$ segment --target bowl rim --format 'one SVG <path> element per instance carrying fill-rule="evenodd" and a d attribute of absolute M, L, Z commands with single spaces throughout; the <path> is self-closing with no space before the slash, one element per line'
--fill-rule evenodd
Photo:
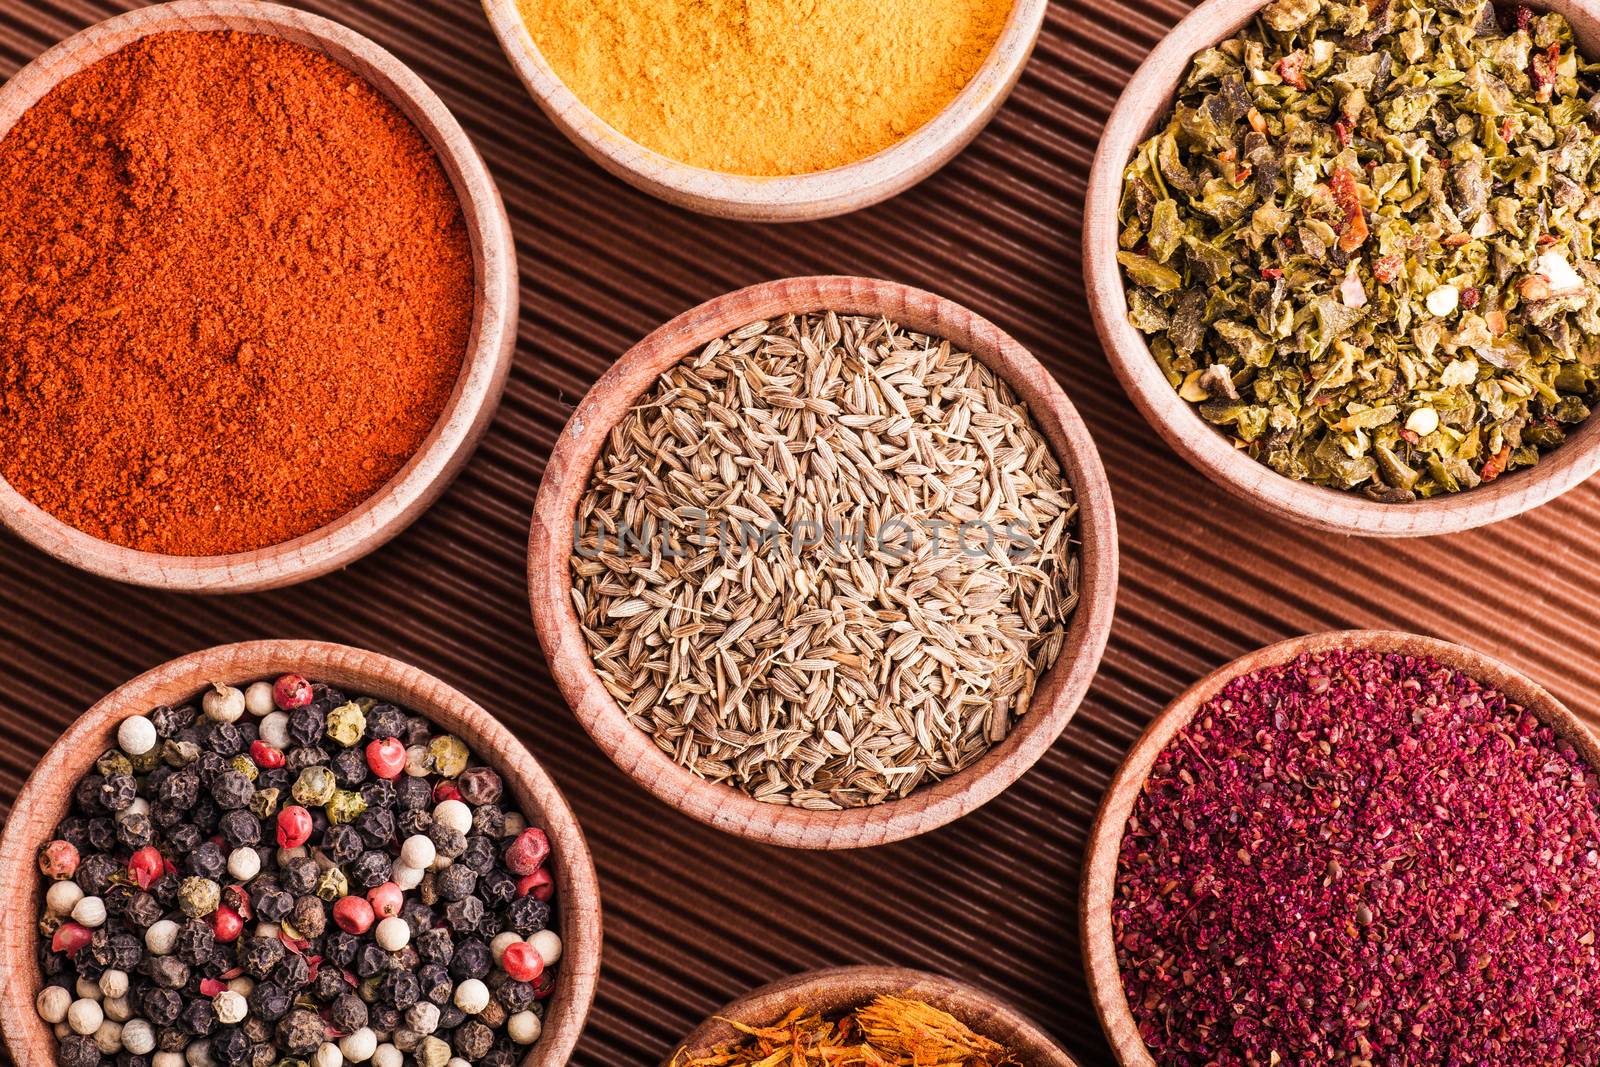
<path fill-rule="evenodd" d="M 74 783 L 113 742 L 116 723 L 160 704 L 189 699 L 213 679 L 235 683 L 266 678 L 292 670 L 398 702 L 448 730 L 471 735 L 473 753 L 499 771 L 523 812 L 535 814 L 551 838 L 558 894 L 557 919 L 564 945 L 552 1005 L 562 1005 L 561 1017 L 547 1021 L 540 1041 L 531 1046 L 519 1067 L 562 1067 L 575 1049 L 594 999 L 601 966 L 602 924 L 598 879 L 582 830 L 558 786 L 522 743 L 490 712 L 441 679 L 392 658 L 371 651 L 328 642 L 276 639 L 222 645 L 181 656 L 130 679 L 96 702 L 54 742 L 19 791 L 0 839 L 0 878 L 6 886 L 27 888 L 11 896 L 7 921 L 0 924 L 0 1033 L 18 1064 L 52 1062 L 55 1037 L 34 1011 L 35 995 L 42 982 L 35 953 L 36 921 L 42 897 L 35 855 L 71 802 L 69 783 L 54 800 L 46 796 L 53 782 Z"/>
<path fill-rule="evenodd" d="M 1110 113 L 1092 165 L 1085 204 L 1082 255 L 1085 285 L 1092 317 L 1110 365 L 1140 413 L 1175 452 L 1235 498 L 1316 529 L 1359 536 L 1406 537 L 1458 532 L 1510 518 L 1551 500 L 1600 471 L 1600 419 L 1591 419 L 1536 464 L 1471 490 L 1407 503 L 1383 503 L 1349 492 L 1289 479 L 1240 451 L 1176 393 L 1158 367 L 1143 336 L 1128 320 L 1124 282 L 1116 258 L 1123 171 L 1137 146 L 1171 106 L 1174 92 L 1194 53 L 1235 34 L 1271 0 L 1204 0 L 1166 34 L 1138 69 Z M 1600 15 L 1588 0 L 1531 0 L 1530 6 L 1567 14 L 1589 54 L 1600 52 Z"/>
<path fill-rule="evenodd" d="M 673 1067 L 673 1059 L 681 1049 L 702 1050 L 706 1046 L 733 1039 L 738 1033 L 723 1020 L 731 1019 L 750 1025 L 766 1025 L 806 1001 L 822 1012 L 856 1007 L 879 995 L 902 995 L 920 999 L 952 1014 L 976 1032 L 999 1042 L 1026 1058 L 1027 1067 L 1077 1067 L 1077 1061 L 1034 1022 L 1000 998 L 964 982 L 928 972 L 897 966 L 860 965 L 817 969 L 778 979 L 741 995 L 720 1008 L 675 1045 L 660 1067 Z"/>
<path fill-rule="evenodd" d="M 986 319 L 943 297 L 901 284 L 859 277 L 829 276 L 780 279 L 722 295 L 673 318 L 631 348 L 608 369 L 573 411 L 553 450 L 536 498 L 528 548 L 528 582 L 535 628 L 557 685 L 577 718 L 606 755 L 641 786 L 684 814 L 739 836 L 788 847 L 828 849 L 865 847 L 916 836 L 967 814 L 1007 789 L 1053 745 L 1078 708 L 1098 669 L 1111 626 L 1116 595 L 1118 554 L 1114 508 L 1100 457 L 1086 426 L 1058 382 L 1023 346 Z M 1067 474 L 1079 505 L 1080 595 L 1060 657 L 1040 681 L 1032 706 L 1007 737 L 964 771 L 898 799 L 870 807 L 818 812 L 758 802 L 734 786 L 702 780 L 676 763 L 628 720 L 596 674 L 573 607 L 569 566 L 576 509 L 611 425 L 669 368 L 711 340 L 753 321 L 785 313 L 823 310 L 880 315 L 964 347 L 1005 379 L 1024 402 Z"/>
<path fill-rule="evenodd" d="M 599 116 L 566 85 L 536 45 L 513 0 L 482 0 L 483 9 L 507 58 L 536 103 L 571 141 L 608 172 L 641 190 L 680 206 L 712 216 L 758 221 L 815 220 L 857 210 L 893 197 L 932 174 L 965 148 L 999 111 L 1026 67 L 1048 11 L 1048 0 L 1016 0 L 998 39 L 969 83 L 920 129 L 872 155 L 831 169 L 802 174 L 769 177 L 735 174 L 689 165 L 639 144 Z"/>
<path fill-rule="evenodd" d="M 1578 750 L 1593 767 L 1600 768 L 1600 740 L 1565 704 L 1529 676 L 1489 654 L 1453 641 L 1398 630 L 1356 629 L 1313 633 L 1276 642 L 1225 663 L 1188 687 L 1150 722 L 1118 767 L 1105 792 L 1088 838 L 1080 892 L 1080 937 L 1090 997 L 1118 1063 L 1125 1067 L 1154 1067 L 1156 1062 L 1141 1038 L 1121 980 L 1111 916 L 1121 845 L 1127 822 L 1157 759 L 1206 702 L 1237 678 L 1262 669 L 1284 664 L 1303 654 L 1358 649 L 1429 657 L 1503 693 L 1547 724 Z"/>
<path fill-rule="evenodd" d="M 170 590 L 212 593 L 258 591 L 297 583 L 350 564 L 399 534 L 438 498 L 464 466 L 495 415 L 511 367 L 519 312 L 519 274 L 509 219 L 492 176 L 469 138 L 440 98 L 416 73 L 376 42 L 330 19 L 263 0 L 174 0 L 116 15 L 67 37 L 34 59 L 0 87 L 0 140 L 23 114 L 66 78 L 143 37 L 164 32 L 229 30 L 282 37 L 314 49 L 370 83 L 400 110 L 432 148 L 458 199 L 473 250 L 475 300 L 469 337 L 455 385 L 433 428 L 404 466 L 361 504 L 321 527 L 283 543 L 245 552 L 207 556 L 186 556 L 142 551 L 97 538 L 47 513 L 0 477 L 0 523 L 30 544 L 61 561 L 104 578 Z"/>

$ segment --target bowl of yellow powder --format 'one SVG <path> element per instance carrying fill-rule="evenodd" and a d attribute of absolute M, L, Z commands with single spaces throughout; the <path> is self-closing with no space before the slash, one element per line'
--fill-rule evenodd
<path fill-rule="evenodd" d="M 719 216 L 762 221 L 804 220 L 841 214 L 890 198 L 934 172 L 969 143 L 1000 108 L 1028 60 L 1046 14 L 1047 0 L 482 0 L 507 57 L 544 111 L 588 156 L 633 185 L 681 206 Z"/>

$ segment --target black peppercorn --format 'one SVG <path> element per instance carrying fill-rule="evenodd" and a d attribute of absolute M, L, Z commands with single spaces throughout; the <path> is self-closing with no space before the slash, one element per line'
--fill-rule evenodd
<path fill-rule="evenodd" d="M 214 752 L 206 751 L 200 753 L 193 765 L 203 789 L 210 789 L 219 777 L 230 768 L 226 759 Z"/>
<path fill-rule="evenodd" d="M 289 990 L 300 990 L 310 982 L 310 969 L 308 960 L 304 956 L 292 953 L 285 956 L 273 971 L 273 980 Z"/>
<path fill-rule="evenodd" d="M 326 760 L 326 754 L 320 748 L 312 746 L 302 746 L 289 749 L 286 754 L 285 769 L 290 775 L 297 776 L 302 771 L 309 767 L 322 765 Z"/>
<path fill-rule="evenodd" d="M 187 705 L 176 707 L 161 705 L 152 710 L 147 716 L 154 726 L 158 737 L 163 740 L 173 737 L 177 732 L 193 723 L 196 713 L 193 706 Z"/>
<path fill-rule="evenodd" d="M 356 995 L 347 992 L 333 999 L 328 1015 L 329 1022 L 333 1028 L 343 1034 L 348 1034 L 367 1025 L 368 1019 L 367 1005 Z"/>
<path fill-rule="evenodd" d="M 498 773 L 488 767 L 479 766 L 469 768 L 456 777 L 456 784 L 461 794 L 461 799 L 471 805 L 490 805 L 499 800 L 502 794 L 502 781 Z"/>
<path fill-rule="evenodd" d="M 182 999 L 179 993 L 172 989 L 152 985 L 144 990 L 139 1001 L 145 1018 L 156 1026 L 166 1026 L 171 1024 L 177 1019 L 182 1007 Z"/>
<path fill-rule="evenodd" d="M 219 822 L 219 830 L 231 848 L 254 847 L 259 844 L 262 838 L 262 826 L 257 816 L 249 810 L 234 810 L 226 813 Z"/>
<path fill-rule="evenodd" d="M 220 846 L 212 841 L 206 841 L 189 853 L 185 861 L 185 866 L 188 874 L 220 882 L 226 872 L 227 860 Z"/>
<path fill-rule="evenodd" d="M 229 769 L 219 776 L 212 788 L 212 795 L 218 808 L 224 811 L 230 811 L 244 808 L 249 804 L 255 793 L 255 784 L 239 770 Z"/>
<path fill-rule="evenodd" d="M 358 831 L 352 826 L 345 824 L 331 826 L 323 840 L 322 847 L 325 853 L 337 864 L 344 865 L 355 859 L 366 847 Z"/>
<path fill-rule="evenodd" d="M 79 781 L 74 789 L 74 801 L 79 811 L 86 815 L 99 815 L 105 810 L 101 798 L 101 789 L 105 781 L 104 776 L 97 774 L 89 774 Z"/>
<path fill-rule="evenodd" d="M 329 764 L 340 786 L 348 789 L 362 784 L 368 778 L 369 769 L 363 749 L 356 747 L 342 750 L 334 755 Z"/>
<path fill-rule="evenodd" d="M 106 778 L 101 786 L 100 795 L 101 802 L 105 809 L 114 812 L 120 812 L 129 808 L 137 797 L 137 782 L 131 775 L 118 774 Z"/>
<path fill-rule="evenodd" d="M 365 737 L 369 740 L 385 739 L 399 736 L 404 727 L 405 717 L 400 709 L 390 704 L 377 704 L 366 713 Z"/>
<path fill-rule="evenodd" d="M 304 938 L 319 938 L 326 928 L 327 914 L 324 902 L 316 895 L 305 895 L 297 898 L 289 920 Z"/>
<path fill-rule="evenodd" d="M 88 820 L 82 816 L 75 815 L 65 818 L 57 827 L 55 836 L 65 840 L 74 845 L 81 852 L 85 851 L 88 845 Z"/>
<path fill-rule="evenodd" d="M 288 732 L 291 738 L 301 746 L 314 746 L 323 735 L 326 727 L 326 718 L 324 709 L 314 703 L 292 711 L 289 715 Z"/>
<path fill-rule="evenodd" d="M 167 831 L 179 824 L 185 817 L 183 812 L 173 806 L 158 801 L 152 805 L 150 815 L 152 822 L 158 830 Z"/>
<path fill-rule="evenodd" d="M 248 975 L 257 979 L 264 979 L 276 966 L 287 952 L 283 943 L 275 937 L 252 937 L 243 941 L 238 950 L 238 962 Z"/>
<path fill-rule="evenodd" d="M 396 823 L 394 815 L 388 810 L 380 808 L 376 809 L 370 808 L 358 817 L 354 825 L 371 848 L 380 848 L 391 843 L 396 838 Z"/>
<path fill-rule="evenodd" d="M 133 972 L 144 957 L 144 946 L 141 940 L 129 934 L 117 933 L 109 938 L 109 965 L 125 972 Z M 142 892 L 139 896 L 149 900 Z"/>
<path fill-rule="evenodd" d="M 125 917 L 130 924 L 141 929 L 148 928 L 163 917 L 163 908 L 152 894 L 141 891 L 133 894 L 124 913 Z"/>
<path fill-rule="evenodd" d="M 396 791 L 392 782 L 384 779 L 378 779 L 367 783 L 361 787 L 360 794 L 368 809 L 393 808 L 396 803 Z"/>
<path fill-rule="evenodd" d="M 190 975 L 190 967 L 175 956 L 148 957 L 145 964 L 149 976 L 156 985 L 171 990 L 182 989 L 188 982 Z"/>
<path fill-rule="evenodd" d="M 290 861 L 283 870 L 283 886 L 297 896 L 311 893 L 315 888 L 320 875 L 320 870 L 315 860 L 307 856 L 301 856 Z"/>
<path fill-rule="evenodd" d="M 551 911 L 549 904 L 529 895 L 517 899 L 508 904 L 504 911 L 504 921 L 508 928 L 524 936 L 545 929 L 549 922 Z"/>
<path fill-rule="evenodd" d="M 427 835 L 435 846 L 437 853 L 452 860 L 462 854 L 466 847 L 466 837 L 460 831 L 436 821 L 427 829 Z"/>
<path fill-rule="evenodd" d="M 180 1027 L 175 1025 L 160 1028 L 157 1032 L 157 1044 L 160 1051 L 182 1053 L 191 1042 L 191 1036 Z"/>
<path fill-rule="evenodd" d="M 116 1067 L 151 1067 L 152 1057 L 147 1054 L 135 1054 L 125 1050 L 116 1054 L 115 1061 Z"/>
<path fill-rule="evenodd" d="M 326 936 L 324 944 L 324 956 L 337 967 L 348 967 L 352 965 L 360 946 L 360 939 L 354 935 L 341 930 L 333 930 Z"/>
<path fill-rule="evenodd" d="M 401 1021 L 401 1012 L 391 1005 L 383 1004 L 371 1004 L 369 1008 L 369 1027 L 380 1032 L 391 1032 L 400 1027 Z"/>
<path fill-rule="evenodd" d="M 244 1067 L 251 1050 L 251 1042 L 239 1028 L 231 1027 L 220 1027 L 211 1039 L 211 1056 L 223 1067 Z"/>
<path fill-rule="evenodd" d="M 340 970 L 332 965 L 319 968 L 311 986 L 312 996 L 320 1002 L 327 1003 L 344 994 L 349 990 L 349 986 Z"/>
<path fill-rule="evenodd" d="M 518 880 L 502 870 L 494 869 L 483 874 L 479 881 L 479 894 L 491 905 L 502 904 L 516 898 L 518 891 Z"/>
<path fill-rule="evenodd" d="M 214 932 L 209 923 L 202 919 L 193 919 L 180 926 L 175 945 L 174 952 L 182 961 L 192 966 L 198 966 L 207 962 L 212 958 L 216 947 Z"/>
<path fill-rule="evenodd" d="M 274 1028 L 267 1022 L 251 1014 L 240 1024 L 241 1029 L 252 1042 L 257 1044 L 270 1041 Z"/>
<path fill-rule="evenodd" d="M 129 813 L 117 822 L 115 833 L 117 841 L 122 847 L 131 852 L 149 845 L 154 837 L 154 826 L 150 817 L 142 813 Z"/>
<path fill-rule="evenodd" d="M 199 845 L 203 839 L 198 827 L 189 821 L 172 828 L 167 837 L 168 843 L 173 853 L 180 855 L 186 855 L 194 851 Z"/>
<path fill-rule="evenodd" d="M 440 964 L 449 964 L 454 952 L 454 945 L 451 933 L 448 929 L 441 928 L 422 931 L 413 941 L 422 960 Z"/>
<path fill-rule="evenodd" d="M 419 835 L 427 835 L 428 830 L 433 824 L 433 819 L 431 813 L 424 809 L 400 810 L 396 819 L 399 834 L 403 838 Z"/>
<path fill-rule="evenodd" d="M 373 889 L 391 879 L 392 861 L 388 854 L 374 849 L 364 852 L 347 866 L 347 873 L 352 881 L 366 889 Z"/>
<path fill-rule="evenodd" d="M 533 983 L 518 981 L 502 973 L 496 977 L 500 980 L 490 983 L 492 991 L 508 1012 L 513 1013 L 526 1009 L 534 1000 L 535 988 Z"/>
<path fill-rule="evenodd" d="M 485 836 L 492 841 L 504 836 L 505 814 L 501 808 L 491 805 L 484 805 L 473 810 L 472 823 L 472 834 Z"/>
<path fill-rule="evenodd" d="M 469 939 L 463 941 L 456 946 L 449 968 L 451 974 L 458 982 L 473 978 L 482 978 L 489 973 L 493 962 L 489 947 L 481 940 Z"/>
<path fill-rule="evenodd" d="M 205 745 L 212 752 L 227 759 L 240 754 L 244 751 L 245 745 L 242 731 L 237 724 L 225 722 L 215 722 L 205 736 Z"/>
<path fill-rule="evenodd" d="M 385 974 L 380 983 L 377 991 L 379 999 L 401 1011 L 406 1010 L 416 1003 L 420 995 L 420 986 L 416 975 L 407 971 L 391 970 Z"/>
<path fill-rule="evenodd" d="M 357 975 L 364 978 L 376 976 L 386 970 L 390 961 L 389 954 L 374 943 L 368 942 L 361 945 L 355 960 L 354 968 Z"/>
<path fill-rule="evenodd" d="M 453 1044 L 456 1052 L 469 1062 L 476 1063 L 490 1052 L 493 1042 L 493 1033 L 488 1027 L 474 1020 L 464 1024 L 455 1032 Z"/>
<path fill-rule="evenodd" d="M 289 915 L 294 903 L 293 894 L 275 886 L 258 889 L 253 896 L 253 905 L 257 917 L 268 922 L 280 922 Z"/>
<path fill-rule="evenodd" d="M 149 891 L 164 908 L 169 910 L 176 907 L 181 881 L 178 875 L 174 872 L 166 872 L 152 884 Z"/>
<path fill-rule="evenodd" d="M 247 1001 L 251 1015 L 267 1022 L 275 1022 L 283 1017 L 289 1010 L 293 1002 L 292 994 L 276 982 L 263 981 L 258 983 L 247 997 Z"/>
<path fill-rule="evenodd" d="M 212 800 L 207 796 L 203 794 L 190 812 L 190 818 L 201 831 L 202 837 L 209 836 L 216 828 L 220 815 L 220 811 Z"/>
<path fill-rule="evenodd" d="M 448 902 L 457 902 L 473 894 L 479 877 L 476 871 L 460 863 L 456 863 L 438 872 L 435 882 L 439 897 Z"/>
<path fill-rule="evenodd" d="M 432 790 L 424 779 L 405 775 L 395 783 L 395 805 L 402 810 L 411 810 L 432 808 Z"/>
<path fill-rule="evenodd" d="M 98 1067 L 101 1060 L 101 1053 L 93 1037 L 71 1034 L 61 1040 L 58 1053 L 58 1060 L 60 1067 Z"/>
<path fill-rule="evenodd" d="M 163 804 L 180 811 L 187 811 L 195 804 L 199 797 L 200 781 L 195 771 L 186 768 L 175 772 L 161 782 L 157 792 L 157 799 Z"/>
<path fill-rule="evenodd" d="M 183 1029 L 199 1037 L 207 1036 L 216 1025 L 216 1017 L 209 999 L 201 998 L 186 1003 L 180 1014 L 179 1023 Z"/>
<path fill-rule="evenodd" d="M 122 882 L 112 882 L 101 895 L 109 917 L 120 918 L 125 914 L 126 909 L 134 894 L 138 891 L 136 887 L 130 884 Z M 109 936 L 111 930 L 107 929 L 105 933 Z"/>
<path fill-rule="evenodd" d="M 98 817 L 91 819 L 88 824 L 88 835 L 90 847 L 97 851 L 106 852 L 115 848 L 117 840 L 115 824 L 110 818 Z"/>
<path fill-rule="evenodd" d="M 420 995 L 425 999 L 437 1005 L 443 1005 L 450 1000 L 454 985 L 447 968 L 441 962 L 425 962 L 415 971 L 419 982 Z"/>
<path fill-rule="evenodd" d="M 459 933 L 475 932 L 484 923 L 487 913 L 482 901 L 474 896 L 468 896 L 460 900 L 448 903 L 444 908 L 446 921 L 451 928 Z"/>
<path fill-rule="evenodd" d="M 326 1032 L 322 1019 L 311 1010 L 297 1009 L 282 1018 L 277 1027 L 278 1044 L 294 1056 L 310 1056 L 326 1040 Z"/>

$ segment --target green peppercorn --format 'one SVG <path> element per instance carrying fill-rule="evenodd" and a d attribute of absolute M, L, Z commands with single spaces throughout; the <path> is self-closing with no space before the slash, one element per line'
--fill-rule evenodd
<path fill-rule="evenodd" d="M 132 763 L 126 755 L 118 750 L 110 750 L 100 756 L 96 762 L 97 772 L 108 778 L 120 776 L 130 776 L 133 772 Z"/>
<path fill-rule="evenodd" d="M 316 895 L 325 901 L 333 902 L 348 894 L 349 890 L 349 882 L 347 877 L 339 866 L 331 866 L 324 871 L 318 881 L 315 891 Z"/>
<path fill-rule="evenodd" d="M 259 818 L 267 819 L 277 811 L 280 794 L 280 790 L 276 788 L 264 788 L 256 790 L 249 803 L 249 810 Z"/>
<path fill-rule="evenodd" d="M 162 757 L 165 762 L 176 768 L 180 768 L 188 766 L 196 761 L 200 754 L 200 747 L 195 742 L 167 739 L 162 746 Z"/>
<path fill-rule="evenodd" d="M 134 772 L 140 775 L 148 773 L 160 764 L 162 757 L 161 746 L 152 746 L 149 750 L 136 756 L 130 757 L 130 763 Z"/>
<path fill-rule="evenodd" d="M 354 745 L 362 739 L 366 728 L 366 720 L 364 712 L 356 702 L 348 702 L 328 713 L 326 724 L 327 736 L 342 746 L 347 747 Z"/>
<path fill-rule="evenodd" d="M 235 757 L 230 761 L 229 766 L 253 783 L 258 778 L 259 770 L 254 762 L 248 756 L 240 755 Z"/>
<path fill-rule="evenodd" d="M 331 769 L 324 765 L 314 765 L 303 769 L 292 788 L 292 795 L 296 802 L 307 807 L 325 805 L 335 794 L 337 787 L 335 776 Z"/>
<path fill-rule="evenodd" d="M 215 913 L 220 903 L 220 885 L 211 879 L 191 876 L 182 880 L 179 887 L 179 905 L 183 912 L 192 918 L 202 918 Z"/>
<path fill-rule="evenodd" d="M 438 773 L 448 778 L 454 778 L 466 769 L 470 753 L 465 743 L 453 735 L 441 735 L 430 742 L 429 751 L 432 756 L 434 767 Z"/>
<path fill-rule="evenodd" d="M 365 799 L 357 792 L 342 790 L 336 790 L 332 798 L 326 803 L 325 810 L 330 823 L 336 825 L 350 823 L 366 811 L 367 805 Z"/>

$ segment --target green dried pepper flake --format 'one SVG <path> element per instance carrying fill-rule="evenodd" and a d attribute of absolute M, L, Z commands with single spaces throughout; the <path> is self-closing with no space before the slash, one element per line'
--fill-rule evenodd
<path fill-rule="evenodd" d="M 340 867 L 332 866 L 324 870 L 318 881 L 315 892 L 324 901 L 333 902 L 348 894 L 349 890 L 349 882 L 347 877 Z"/>
<path fill-rule="evenodd" d="M 1253 457 L 1288 476 L 1396 502 L 1465 490 L 1534 463 L 1588 417 L 1600 397 L 1600 67 L 1579 56 L 1565 18 L 1476 0 L 1275 0 L 1240 34 L 1195 56 L 1166 122 L 1136 153 L 1125 174 L 1118 258 L 1127 278 L 1130 322 L 1149 337 L 1151 351 L 1173 389 Z"/>
<path fill-rule="evenodd" d="M 366 811 L 366 800 L 359 793 L 345 790 L 337 790 L 325 806 L 327 816 L 331 824 L 349 824 Z"/>
<path fill-rule="evenodd" d="M 133 772 L 133 766 L 129 758 L 123 753 L 117 750 L 110 750 L 100 756 L 96 762 L 96 769 L 99 774 L 106 777 L 130 776 Z"/>
<path fill-rule="evenodd" d="M 337 784 L 333 771 L 325 765 L 305 767 L 290 790 L 296 803 L 307 807 L 324 805 L 333 798 L 337 789 Z"/>
<path fill-rule="evenodd" d="M 249 810 L 259 818 L 266 819 L 273 815 L 277 810 L 281 791 L 276 788 L 265 788 L 256 790 L 249 803 Z"/>
<path fill-rule="evenodd" d="M 259 772 L 257 765 L 248 756 L 240 755 L 229 761 L 229 765 L 233 770 L 237 771 L 252 783 L 257 780 Z"/>
<path fill-rule="evenodd" d="M 348 702 L 328 713 L 326 731 L 328 737 L 344 747 L 349 747 L 357 743 L 363 736 L 366 726 L 366 717 L 361 707 L 354 702 Z"/>
<path fill-rule="evenodd" d="M 184 914 L 192 918 L 202 918 L 215 912 L 220 904 L 220 885 L 213 880 L 201 877 L 186 877 L 180 883 L 178 893 L 179 905 Z"/>
<path fill-rule="evenodd" d="M 470 753 L 465 743 L 453 735 L 442 735 L 431 740 L 429 748 L 435 770 L 444 777 L 453 778 L 465 770 L 470 757 Z"/>

